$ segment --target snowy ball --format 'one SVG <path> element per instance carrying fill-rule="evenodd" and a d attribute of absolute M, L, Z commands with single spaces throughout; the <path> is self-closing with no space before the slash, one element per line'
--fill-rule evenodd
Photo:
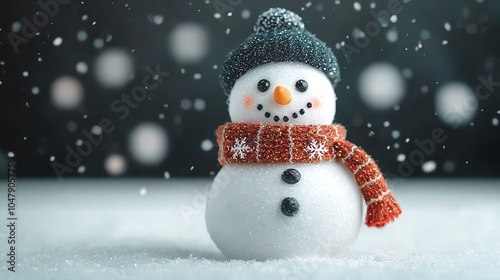
<path fill-rule="evenodd" d="M 132 155 L 139 163 L 146 165 L 154 165 L 160 163 L 166 156 L 168 149 L 168 140 L 166 132 L 163 128 L 156 124 L 152 123 L 143 123 L 134 128 L 130 134 L 129 139 L 129 148 Z"/>
<path fill-rule="evenodd" d="M 169 49 L 174 59 L 181 63 L 196 63 L 205 57 L 208 52 L 209 44 L 209 37 L 206 29 L 198 23 L 182 23 L 175 27 L 168 38 L 168 43 Z"/>
<path fill-rule="evenodd" d="M 472 89 L 466 84 L 459 82 L 452 82 L 440 87 L 436 93 L 435 100 L 435 105 L 437 114 L 441 120 L 450 125 L 457 126 L 469 123 L 475 115 L 478 107 L 478 102 Z"/>
<path fill-rule="evenodd" d="M 374 109 L 388 109 L 398 104 L 404 96 L 406 88 L 405 82 L 399 70 L 391 64 L 383 62 L 379 62 L 371 65 L 364 69 L 360 76 L 358 85 L 362 100 L 366 103 L 366 105 Z"/>
<path fill-rule="evenodd" d="M 248 71 L 236 81 L 229 97 L 229 114 L 233 122 L 247 122 L 269 124 L 331 124 L 334 118 L 336 110 L 336 97 L 333 86 L 325 74 L 316 68 L 302 63 L 292 62 L 276 62 L 258 66 Z"/>
<path fill-rule="evenodd" d="M 354 178 L 346 166 L 339 162 L 323 162 L 319 163 L 286 164 L 282 163 L 264 166 L 259 164 L 229 164 L 224 166 L 215 178 L 208 197 L 206 212 L 206 225 L 211 238 L 224 255 L 230 258 L 249 260 L 261 260 L 296 257 L 313 258 L 329 256 L 338 252 L 357 238 L 363 217 L 361 193 Z M 290 167 L 294 169 L 294 180 L 283 179 L 283 174 L 291 175 Z"/>
<path fill-rule="evenodd" d="M 113 88 L 119 88 L 123 86 L 132 78 L 133 74 L 133 61 L 130 55 L 126 51 L 119 49 L 109 49 L 102 52 L 97 58 L 95 64 L 95 73 L 97 81 L 104 87 Z"/>
<path fill-rule="evenodd" d="M 282 8 L 272 8 L 267 11 L 261 14 L 258 18 L 257 22 L 254 27 L 254 32 L 258 33 L 269 30 L 289 29 L 293 29 L 304 30 L 304 24 L 300 16 L 292 12 Z"/>
<path fill-rule="evenodd" d="M 59 78 L 52 83 L 50 91 L 53 104 L 60 109 L 67 110 L 72 109 L 78 106 L 81 102 L 83 98 L 83 87 L 79 80 L 75 78 L 68 76 L 64 76 Z"/>

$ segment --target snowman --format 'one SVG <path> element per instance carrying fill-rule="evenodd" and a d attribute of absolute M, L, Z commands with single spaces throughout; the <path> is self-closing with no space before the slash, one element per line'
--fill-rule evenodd
<path fill-rule="evenodd" d="M 346 130 L 342 125 L 332 124 L 336 111 L 336 95 L 334 87 L 340 80 L 338 63 L 330 48 L 304 28 L 301 18 L 296 14 L 282 8 L 272 8 L 259 16 L 252 35 L 227 55 L 221 71 L 221 83 L 224 90 L 229 96 L 229 113 L 231 122 L 220 126 L 217 131 L 217 139 L 219 146 L 219 161 L 223 167 L 215 178 L 208 198 L 206 210 L 206 225 L 212 240 L 226 257 L 247 260 L 260 260 L 299 257 L 309 258 L 330 256 L 356 240 L 363 218 L 363 198 L 367 206 L 365 222 L 369 226 L 381 227 L 397 218 L 401 211 L 375 161 L 359 147 L 346 140 Z"/>

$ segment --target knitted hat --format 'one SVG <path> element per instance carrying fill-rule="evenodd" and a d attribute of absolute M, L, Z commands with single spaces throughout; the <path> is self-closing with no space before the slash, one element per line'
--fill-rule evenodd
<path fill-rule="evenodd" d="M 244 75 L 249 70 L 257 66 L 273 62 L 299 62 L 307 64 L 320 70 L 328 77 L 334 86 L 340 81 L 340 72 L 337 60 L 332 51 L 324 42 L 320 40 L 313 34 L 304 29 L 304 25 L 300 16 L 292 12 L 282 8 L 272 8 L 260 15 L 255 25 L 253 34 L 246 39 L 243 43 L 227 55 L 221 69 L 220 80 L 225 94 L 229 95 L 237 79 Z"/>

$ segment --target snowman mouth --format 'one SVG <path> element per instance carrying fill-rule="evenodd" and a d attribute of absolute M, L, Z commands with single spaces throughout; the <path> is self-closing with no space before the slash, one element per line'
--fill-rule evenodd
<path fill-rule="evenodd" d="M 302 115 L 304 115 L 306 112 L 304 108 L 302 108 L 296 112 L 291 112 L 293 113 L 289 115 L 291 116 L 285 115 L 281 116 L 281 117 L 277 115 L 274 115 L 272 119 L 276 122 L 279 122 L 280 120 L 284 120 L 282 121 L 287 122 L 292 118 L 296 119 Z M 267 118 L 271 118 L 272 114 L 268 111 L 266 111 L 264 110 L 265 111 L 264 116 Z M 264 111 L 263 110 L 264 108 L 262 104 L 258 104 L 256 108 L 260 111 Z M 309 101 L 306 105 L 306 109 L 308 109 L 312 108 L 312 103 L 310 102 Z"/>

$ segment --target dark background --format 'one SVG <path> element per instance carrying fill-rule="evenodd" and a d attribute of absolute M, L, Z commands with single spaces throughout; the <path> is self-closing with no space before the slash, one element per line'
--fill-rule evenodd
<path fill-rule="evenodd" d="M 498 122 L 500 111 L 499 91 L 493 91 L 488 99 L 478 100 L 473 119 L 458 127 L 442 121 L 436 113 L 435 96 L 440 87 L 450 82 L 460 82 L 473 89 L 481 83 L 477 78 L 491 76 L 493 81 L 500 81 L 500 2 L 468 0 L 452 1 L 401 1 L 403 9 L 395 22 L 391 22 L 348 62 L 339 46 L 343 42 L 354 46 L 353 31 L 357 27 L 362 30 L 373 18 L 370 12 L 385 9 L 387 1 L 360 1 L 361 10 L 357 11 L 351 1 L 212 1 L 76 1 L 60 6 L 58 12 L 47 25 L 39 28 L 39 35 L 20 45 L 16 55 L 7 36 L 24 16 L 30 19 L 42 8 L 34 1 L 0 1 L 0 126 L 0 150 L 1 174 L 5 175 L 7 161 L 18 162 L 18 175 L 25 177 L 55 177 L 51 159 L 64 164 L 67 145 L 74 147 L 77 139 L 84 139 L 81 130 L 89 130 L 103 118 L 110 118 L 116 126 L 115 132 L 103 135 L 103 142 L 82 160 L 80 171 L 76 168 L 65 176 L 88 177 L 110 175 L 104 166 L 107 157 L 113 154 L 122 156 L 126 165 L 122 176 L 162 177 L 167 172 L 172 176 L 209 176 L 218 170 L 214 132 L 218 125 L 229 120 L 226 99 L 219 85 L 218 74 L 225 54 L 249 36 L 258 14 L 275 5 L 292 10 L 302 17 L 307 29 L 324 41 L 332 48 L 339 61 L 342 79 L 336 90 L 338 96 L 336 122 L 344 124 L 348 130 L 348 139 L 364 148 L 376 159 L 383 170 L 401 176 L 402 154 L 408 159 L 412 152 L 419 149 L 413 140 L 429 138 L 435 128 L 443 129 L 448 137 L 444 145 L 438 145 L 433 153 L 425 156 L 426 170 L 421 163 L 413 164 L 414 172 L 403 175 L 445 177 L 499 177 L 500 133 Z M 373 63 L 382 61 L 393 64 L 404 76 L 406 87 L 403 98 L 396 107 L 377 111 L 360 98 L 358 80 L 363 70 Z M 168 136 L 168 154 L 158 164 L 149 165 L 138 162 L 129 149 L 130 134 L 136 126 L 146 122 L 158 124 Z M 118 48 L 128 53 L 133 62 L 133 78 L 122 87 L 111 89 L 104 87 L 95 78 L 95 62 L 98 55 L 111 48 Z M 169 39 L 175 29 L 185 22 L 193 22 L 206 31 L 208 40 L 206 55 L 192 63 L 183 63 L 172 54 Z M 170 75 L 122 121 L 110 109 L 110 104 L 123 93 L 130 93 L 147 73 L 145 67 L 158 65 Z M 60 76 L 71 76 L 80 81 L 84 89 L 82 102 L 75 109 L 63 110 L 53 104 L 50 92 L 51 84 Z M 85 62 L 89 70 L 80 74 L 75 68 L 78 62 Z M 389 31 L 398 33 L 397 41 L 390 42 L 385 34 Z M 77 40 L 77 33 L 83 30 L 88 35 L 85 41 Z M 103 47 L 96 48 L 95 39 L 104 41 Z M 56 47 L 53 42 L 58 36 L 64 40 Z M 204 150 L 201 143 L 207 139 L 215 144 L 212 149 L 206 140 Z M 225 8 L 220 18 L 213 15 Z M 33 94 L 33 87 L 39 88 L 39 94 Z M 446 21 L 450 24 L 451 30 L 444 28 Z M 399 137 L 392 137 L 395 130 L 399 131 Z M 198 72 L 202 78 L 193 78 Z"/>

